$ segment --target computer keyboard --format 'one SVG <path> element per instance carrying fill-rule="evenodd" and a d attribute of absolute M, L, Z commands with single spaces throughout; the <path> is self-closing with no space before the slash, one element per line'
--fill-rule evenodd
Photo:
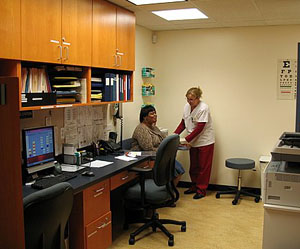
<path fill-rule="evenodd" d="M 76 172 L 64 172 L 63 174 L 57 175 L 53 177 L 41 178 L 36 180 L 35 183 L 32 184 L 31 187 L 37 189 L 44 189 L 54 185 L 58 183 L 67 181 L 73 178 L 77 177 L 78 173 Z"/>

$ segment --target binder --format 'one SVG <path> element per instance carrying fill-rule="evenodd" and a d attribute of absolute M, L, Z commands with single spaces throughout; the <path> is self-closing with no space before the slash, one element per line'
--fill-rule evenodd
<path fill-rule="evenodd" d="M 110 75 L 109 73 L 105 73 L 104 78 L 105 83 L 104 90 L 104 94 L 103 98 L 104 96 L 103 100 L 106 101 L 110 101 Z"/>
<path fill-rule="evenodd" d="M 127 101 L 127 75 L 123 75 L 123 100 Z"/>
<path fill-rule="evenodd" d="M 127 75 L 127 100 L 131 100 L 130 96 L 131 90 L 131 85 L 130 82 L 131 84 L 131 79 L 130 75 Z"/>

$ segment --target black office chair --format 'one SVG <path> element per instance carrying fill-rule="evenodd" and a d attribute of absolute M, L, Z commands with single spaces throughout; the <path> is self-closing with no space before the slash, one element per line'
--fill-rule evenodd
<path fill-rule="evenodd" d="M 174 245 L 174 236 L 166 228 L 163 224 L 171 224 L 180 225 L 182 233 L 186 231 L 186 221 L 179 221 L 164 219 L 160 219 L 156 209 L 165 207 L 169 207 L 177 201 L 179 197 L 179 193 L 173 183 L 175 162 L 175 159 L 179 142 L 179 135 L 171 135 L 163 140 L 157 151 L 154 169 L 141 169 L 137 168 L 132 170 L 139 172 L 140 182 L 129 188 L 125 195 L 125 206 L 128 211 L 133 209 L 138 210 L 141 208 L 144 210 L 151 210 L 153 214 L 151 218 L 144 218 L 140 221 L 145 224 L 139 228 L 134 232 L 130 234 L 129 244 L 132 245 L 135 243 L 135 237 L 140 233 L 151 226 L 154 233 L 158 227 L 169 238 L 168 243 L 169 247 Z M 154 174 L 152 179 L 146 179 L 145 174 L 150 171 Z M 130 218 L 126 215 L 125 228 L 130 222 Z"/>
<path fill-rule="evenodd" d="M 26 249 L 65 249 L 65 229 L 72 209 L 73 201 L 73 190 L 70 184 L 66 182 L 63 182 L 47 188 L 33 193 L 23 199 L 25 232 L 25 239 Z"/>
<path fill-rule="evenodd" d="M 132 138 L 127 138 L 129 139 L 122 140 L 122 149 L 126 150 L 130 150 L 132 146 L 132 142 L 135 140 Z"/>

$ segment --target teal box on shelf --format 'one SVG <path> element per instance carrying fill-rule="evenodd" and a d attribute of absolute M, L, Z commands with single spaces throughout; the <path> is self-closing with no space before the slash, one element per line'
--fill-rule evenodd
<path fill-rule="evenodd" d="M 142 96 L 154 96 L 155 94 L 155 88 L 152 84 L 151 86 L 142 86 Z"/>
<path fill-rule="evenodd" d="M 142 77 L 153 78 L 155 77 L 154 70 L 153 68 L 144 67 L 143 69 L 142 67 Z"/>

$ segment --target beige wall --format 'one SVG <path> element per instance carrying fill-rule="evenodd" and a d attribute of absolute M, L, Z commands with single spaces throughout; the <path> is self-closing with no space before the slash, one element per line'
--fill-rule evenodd
<path fill-rule="evenodd" d="M 134 84 L 133 91 L 134 89 L 133 96 L 134 102 L 130 103 L 123 104 L 124 128 L 124 138 L 128 138 L 132 136 L 133 131 L 139 122 L 139 115 L 140 109 L 144 101 L 148 100 L 143 99 L 141 95 L 141 88 L 142 82 L 141 71 L 144 66 L 149 67 L 153 66 L 154 60 L 153 51 L 154 53 L 154 45 L 152 44 L 151 37 L 152 32 L 140 26 L 136 26 L 136 67 L 134 75 Z"/>
<path fill-rule="evenodd" d="M 173 131 L 181 119 L 183 106 L 186 102 L 185 93 L 188 88 L 199 85 L 203 91 L 203 100 L 210 106 L 216 134 L 216 144 L 211 183 L 215 184 L 234 185 L 236 181 L 236 172 L 224 167 L 225 158 L 236 157 L 247 157 L 255 160 L 257 169 L 259 168 L 258 161 L 260 155 L 268 155 L 276 141 L 283 131 L 294 131 L 295 123 L 295 100 L 277 100 L 277 59 L 297 59 L 297 44 L 300 40 L 300 25 L 291 25 L 289 26 L 250 27 L 175 31 L 165 31 L 157 33 L 157 44 L 151 44 L 151 32 L 138 26 L 136 31 L 137 35 L 136 44 L 136 66 L 134 96 L 134 104 L 125 104 L 125 132 L 127 137 L 131 136 L 132 132 L 138 121 L 138 113 L 142 100 L 140 96 L 141 70 L 142 66 L 153 66 L 156 70 L 156 83 L 157 94 L 154 100 L 158 113 L 158 125 L 169 129 L 169 133 Z M 256 171 L 244 172 L 244 185 L 254 187 L 260 187 L 260 172 Z M 188 168 L 188 152 L 178 152 L 178 158 Z M 189 180 L 187 173 L 183 180 Z"/>

